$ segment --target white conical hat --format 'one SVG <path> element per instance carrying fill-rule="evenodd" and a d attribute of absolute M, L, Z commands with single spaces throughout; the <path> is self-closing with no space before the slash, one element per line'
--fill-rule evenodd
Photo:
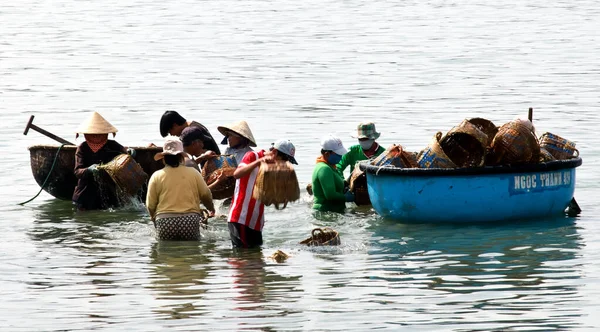
<path fill-rule="evenodd" d="M 111 133 L 115 134 L 118 130 L 105 119 L 97 112 L 93 112 L 90 117 L 79 126 L 77 133 L 88 134 L 107 134 Z"/>
<path fill-rule="evenodd" d="M 226 136 L 228 131 L 232 131 L 243 137 L 248 139 L 251 147 L 256 147 L 257 145 L 252 133 L 246 121 L 241 121 L 237 122 L 230 125 L 224 126 L 220 126 L 217 128 L 220 133 Z"/>

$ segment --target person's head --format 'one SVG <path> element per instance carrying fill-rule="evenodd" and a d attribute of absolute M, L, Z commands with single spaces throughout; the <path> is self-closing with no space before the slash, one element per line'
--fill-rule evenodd
<path fill-rule="evenodd" d="M 99 144 L 107 141 L 109 133 L 113 133 L 114 136 L 118 130 L 98 113 L 94 112 L 81 124 L 76 133 L 78 138 L 78 134 L 84 134 L 84 138 L 88 143 Z"/>
<path fill-rule="evenodd" d="M 292 162 L 290 163 L 294 164 L 298 164 L 295 158 L 295 147 L 292 142 L 288 140 L 280 139 L 272 144 L 270 151 L 275 154 L 275 158 L 279 160 Z"/>
<path fill-rule="evenodd" d="M 155 154 L 154 159 L 158 161 L 162 159 L 165 164 L 172 167 L 178 167 L 184 160 L 184 155 L 183 146 L 181 142 L 182 141 L 169 139 L 165 141 L 162 152 Z"/>
<path fill-rule="evenodd" d="M 160 132 L 162 137 L 165 137 L 170 134 L 170 135 L 179 136 L 184 128 L 186 127 L 186 119 L 181 116 L 180 114 L 175 111 L 166 111 L 162 116 L 160 122 Z"/>
<path fill-rule="evenodd" d="M 357 127 L 357 135 L 354 137 L 357 138 L 362 149 L 366 151 L 372 148 L 376 140 L 380 137 L 380 133 L 376 131 L 375 123 L 371 122 L 361 122 Z"/>
<path fill-rule="evenodd" d="M 204 146 L 206 142 L 211 140 L 211 138 L 207 137 L 199 127 L 189 126 L 182 131 L 180 137 L 183 147 L 185 152 L 194 156 L 199 156 L 205 152 Z"/>
<path fill-rule="evenodd" d="M 250 129 L 246 121 L 240 121 L 230 125 L 224 126 L 220 126 L 217 128 L 220 133 L 224 135 L 224 140 L 220 143 L 225 145 L 225 144 L 229 143 L 229 146 L 233 148 L 243 148 L 248 146 L 253 147 L 257 147 L 256 142 Z"/>
<path fill-rule="evenodd" d="M 330 134 L 321 140 L 321 153 L 323 157 L 329 164 L 334 165 L 341 161 L 342 156 L 347 153 L 347 149 L 344 146 L 340 138 Z"/>

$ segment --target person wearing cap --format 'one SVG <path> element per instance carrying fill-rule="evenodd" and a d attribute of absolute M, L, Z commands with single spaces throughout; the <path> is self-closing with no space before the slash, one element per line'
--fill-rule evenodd
<path fill-rule="evenodd" d="M 188 127 L 196 127 L 201 129 L 203 134 L 206 138 L 204 144 L 206 149 L 213 151 L 217 154 L 221 153 L 219 148 L 216 142 L 213 137 L 205 126 L 195 121 L 188 121 L 177 112 L 175 111 L 165 111 L 161 118 L 160 123 L 160 132 L 162 137 L 166 137 L 167 135 L 180 136 L 183 130 Z"/>
<path fill-rule="evenodd" d="M 115 136 L 118 130 L 98 113 L 94 112 L 81 124 L 76 133 L 77 138 L 80 133 L 84 135 L 85 141 L 78 146 L 75 155 L 75 161 L 74 174 L 78 180 L 72 198 L 73 203 L 79 211 L 102 209 L 118 206 L 119 204 L 116 194 L 116 187 L 111 187 L 113 181 L 104 173 L 100 173 L 98 167 L 101 164 L 107 163 L 119 155 L 125 153 L 135 156 L 135 150 L 125 147 L 113 140 L 108 140 L 108 136 L 111 132 Z M 101 187 L 98 181 L 101 181 Z"/>
<path fill-rule="evenodd" d="M 242 120 L 226 126 L 220 126 L 217 128 L 220 133 L 224 135 L 224 137 L 221 143 L 224 145 L 229 144 L 226 150 L 223 154 L 226 155 L 234 155 L 238 164 L 241 162 L 247 152 L 253 151 L 252 147 L 256 147 L 257 146 L 256 142 L 247 122 Z"/>
<path fill-rule="evenodd" d="M 372 122 L 362 122 L 357 127 L 357 135 L 352 137 L 357 138 L 359 144 L 351 146 L 346 154 L 343 155 L 341 160 L 337 165 L 337 172 L 344 177 L 344 171 L 349 165 L 351 175 L 357 162 L 373 158 L 378 156 L 386 150 L 375 141 L 380 137 L 380 133 L 376 131 L 375 124 Z"/>
<path fill-rule="evenodd" d="M 216 152 L 204 149 L 204 143 L 208 139 L 198 127 L 191 126 L 184 129 L 181 134 L 180 139 L 182 143 L 185 154 L 186 152 L 185 161 L 185 165 L 194 168 L 200 172 L 206 161 L 217 156 Z M 224 173 L 221 173 L 208 187 L 212 190 L 227 179 Z"/>
<path fill-rule="evenodd" d="M 342 142 L 339 138 L 333 135 L 328 135 L 321 140 L 321 156 L 317 157 L 317 162 L 312 175 L 313 209 L 321 211 L 329 211 L 343 213 L 345 209 L 345 203 L 354 201 L 354 196 L 350 191 L 344 192 L 345 187 L 343 178 L 336 168 L 342 157 L 347 151 Z"/>
<path fill-rule="evenodd" d="M 184 153 L 182 143 L 178 140 L 167 140 L 164 144 L 163 151 L 156 154 L 154 160 L 163 160 L 165 167 L 153 173 L 149 180 L 146 201 L 146 205 L 151 219 L 154 223 L 157 233 L 157 237 L 161 240 L 198 240 L 200 236 L 200 225 L 202 218 L 200 207 L 201 202 L 213 217 L 215 213 L 211 192 L 199 172 L 192 168 L 184 166 Z"/>
<path fill-rule="evenodd" d="M 217 155 L 214 151 L 205 149 L 205 143 L 210 141 L 210 137 L 206 136 L 200 128 L 193 126 L 191 126 L 186 128 L 181 132 L 180 139 L 183 145 L 185 152 L 190 156 L 190 160 L 197 165 L 199 164 L 201 168 L 207 160 L 213 157 L 216 157 Z"/>
<path fill-rule="evenodd" d="M 235 247 L 249 248 L 261 246 L 263 242 L 262 237 L 262 231 L 264 224 L 264 204 L 253 197 L 253 193 L 260 166 L 262 162 L 288 161 L 293 164 L 297 164 L 295 157 L 295 146 L 288 140 L 279 140 L 272 144 L 272 148 L 268 151 L 261 150 L 257 152 L 253 151 L 247 152 L 240 162 L 234 173 L 234 178 L 236 178 L 236 185 L 233 199 L 228 217 L 228 226 L 232 245 Z"/>

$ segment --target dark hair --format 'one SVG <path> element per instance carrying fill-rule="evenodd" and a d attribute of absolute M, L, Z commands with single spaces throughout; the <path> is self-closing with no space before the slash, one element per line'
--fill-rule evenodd
<path fill-rule="evenodd" d="M 290 156 L 272 147 L 271 150 L 277 151 L 277 156 L 282 159 L 280 160 L 286 161 L 290 161 L 289 157 Z"/>
<path fill-rule="evenodd" d="M 175 124 L 179 125 L 183 125 L 186 121 L 180 114 L 175 111 L 166 111 L 162 116 L 160 122 L 160 132 L 162 137 L 166 137 L 169 133 L 170 130 Z"/>
<path fill-rule="evenodd" d="M 332 150 L 327 150 L 321 149 L 321 154 L 323 154 L 328 152 L 332 152 Z"/>
<path fill-rule="evenodd" d="M 181 154 L 177 155 L 165 155 L 164 158 L 164 163 L 169 166 L 174 167 L 178 167 L 182 161 L 182 157 L 183 158 Z"/>

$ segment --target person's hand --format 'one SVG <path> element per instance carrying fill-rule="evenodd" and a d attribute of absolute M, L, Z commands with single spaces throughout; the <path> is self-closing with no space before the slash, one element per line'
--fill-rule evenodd
<path fill-rule="evenodd" d="M 217 157 L 217 155 L 214 151 L 210 150 L 207 150 L 207 151 L 202 154 L 201 154 L 199 158 L 201 158 L 203 160 L 207 160 L 214 157 Z"/>
<path fill-rule="evenodd" d="M 261 158 L 262 161 L 269 163 L 273 163 L 275 162 L 275 158 L 272 154 L 268 154 Z"/>
<path fill-rule="evenodd" d="M 131 148 L 127 148 L 127 155 L 128 153 L 131 157 L 135 158 L 136 154 L 136 151 L 135 150 Z"/>
<path fill-rule="evenodd" d="M 92 165 L 87 168 L 87 172 L 92 174 L 96 174 L 99 171 L 97 167 L 99 166 L 98 164 L 94 164 Z"/>
<path fill-rule="evenodd" d="M 216 184 L 221 182 L 227 178 L 225 174 L 222 170 L 220 170 L 218 175 L 217 176 L 216 180 L 212 183 L 214 183 Z"/>
<path fill-rule="evenodd" d="M 344 195 L 347 203 L 348 202 L 354 202 L 355 198 L 354 192 L 353 194 L 351 191 L 346 191 L 346 193 Z"/>

